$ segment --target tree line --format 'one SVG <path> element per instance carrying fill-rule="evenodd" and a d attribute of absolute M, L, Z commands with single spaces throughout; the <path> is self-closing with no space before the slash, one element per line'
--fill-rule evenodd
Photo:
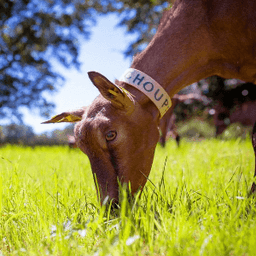
<path fill-rule="evenodd" d="M 7 144 L 12 144 L 28 146 L 37 146 L 50 145 L 48 146 L 57 145 L 68 145 L 68 135 L 73 135 L 74 124 L 69 125 L 65 128 L 63 130 L 57 129 L 50 132 L 45 132 L 41 134 L 35 134 L 32 127 L 22 124 L 10 124 L 6 125 L 0 126 L 0 146 Z"/>

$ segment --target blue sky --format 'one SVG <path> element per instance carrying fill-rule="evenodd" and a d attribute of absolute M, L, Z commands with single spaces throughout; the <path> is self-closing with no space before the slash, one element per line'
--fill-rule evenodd
<path fill-rule="evenodd" d="M 92 33 L 89 41 L 81 41 L 81 49 L 79 59 L 81 64 L 80 71 L 73 69 L 66 69 L 57 63 L 55 69 L 66 78 L 64 85 L 57 93 L 48 96 L 56 105 L 53 115 L 60 113 L 67 110 L 78 108 L 84 106 L 89 105 L 99 93 L 97 89 L 92 84 L 87 75 L 87 71 L 96 71 L 101 73 L 107 77 L 111 81 L 113 81 L 121 76 L 124 71 L 131 65 L 131 59 L 125 58 L 123 52 L 131 41 L 135 39 L 135 35 L 128 35 L 126 32 L 124 27 L 116 27 L 119 21 L 118 16 L 114 15 L 100 16 L 96 26 L 92 28 Z M 62 129 L 67 125 L 63 124 L 41 124 L 44 119 L 34 113 L 30 110 L 24 110 L 24 120 L 25 124 L 32 126 L 35 133 L 40 133 L 57 129 Z"/>

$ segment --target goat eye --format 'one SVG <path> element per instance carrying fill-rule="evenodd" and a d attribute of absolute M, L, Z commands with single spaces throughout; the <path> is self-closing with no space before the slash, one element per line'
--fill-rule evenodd
<path fill-rule="evenodd" d="M 117 134 L 116 131 L 109 131 L 106 135 L 106 139 L 107 141 L 111 141 L 115 139 Z"/>

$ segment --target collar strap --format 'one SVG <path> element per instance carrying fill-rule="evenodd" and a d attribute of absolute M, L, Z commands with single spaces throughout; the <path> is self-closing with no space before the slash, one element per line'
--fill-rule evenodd
<path fill-rule="evenodd" d="M 146 95 L 156 106 L 160 112 L 161 118 L 160 116 L 161 119 L 171 106 L 172 105 L 171 100 L 171 99 L 165 90 L 161 87 L 162 86 L 149 76 L 141 71 L 132 68 L 128 68 L 124 73 L 119 80 L 120 81 L 124 82 L 134 87 Z"/>

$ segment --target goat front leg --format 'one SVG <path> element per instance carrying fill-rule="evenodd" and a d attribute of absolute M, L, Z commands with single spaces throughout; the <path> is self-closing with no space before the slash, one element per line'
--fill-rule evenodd
<path fill-rule="evenodd" d="M 252 133 L 252 144 L 254 149 L 255 161 L 255 169 L 254 178 L 256 175 L 256 123 L 255 121 Z M 253 182 L 250 193 L 253 194 L 251 193 L 255 193 L 256 189 L 256 185 L 255 182 Z"/>

